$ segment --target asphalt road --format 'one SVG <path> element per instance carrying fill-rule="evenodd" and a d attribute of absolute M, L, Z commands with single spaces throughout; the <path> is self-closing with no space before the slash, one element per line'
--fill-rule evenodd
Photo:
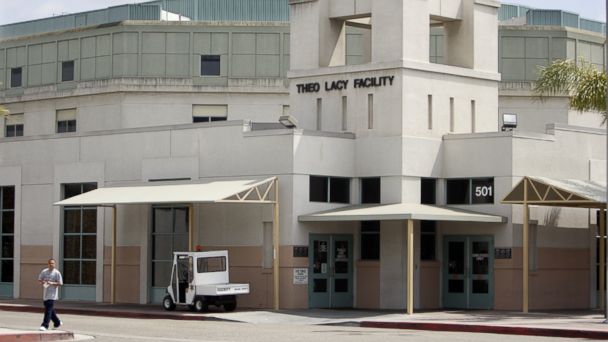
<path fill-rule="evenodd" d="M 65 330 L 71 331 L 76 334 L 94 336 L 94 341 L 111 342 L 133 341 L 176 342 L 204 341 L 211 342 L 229 341 L 278 342 L 297 342 L 301 341 L 328 342 L 346 341 L 351 342 L 390 342 L 417 341 L 442 342 L 509 341 L 581 341 L 574 339 L 561 339 L 541 337 L 466 333 L 419 331 L 362 328 L 343 326 L 298 325 L 254 324 L 217 321 L 192 321 L 135 319 L 70 315 L 63 315 L 59 312 Z M 0 328 L 26 330 L 37 330 L 42 319 L 42 313 L 38 314 L 0 311 Z"/>

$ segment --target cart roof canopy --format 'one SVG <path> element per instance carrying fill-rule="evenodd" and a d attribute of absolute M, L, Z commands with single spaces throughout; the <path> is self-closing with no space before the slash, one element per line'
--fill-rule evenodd
<path fill-rule="evenodd" d="M 394 204 L 371 204 L 350 206 L 304 215 L 298 217 L 299 221 L 304 222 L 343 221 L 360 221 L 383 220 L 424 220 L 447 221 L 486 222 L 506 222 L 506 218 L 499 216 L 486 214 L 446 207 L 430 205 L 410 203 L 398 203 Z"/>
<path fill-rule="evenodd" d="M 176 203 L 207 203 L 230 202 L 241 202 L 272 203 L 271 196 L 271 190 L 275 177 L 262 180 L 237 180 L 217 181 L 200 184 L 187 184 L 143 186 L 107 187 L 94 190 L 54 203 L 58 206 L 110 206 L 120 204 L 153 204 Z"/>

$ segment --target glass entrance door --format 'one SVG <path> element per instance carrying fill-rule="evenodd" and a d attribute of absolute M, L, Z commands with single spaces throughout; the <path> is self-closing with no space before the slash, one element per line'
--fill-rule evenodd
<path fill-rule="evenodd" d="M 471 309 L 491 309 L 493 305 L 493 246 L 492 237 L 484 236 L 445 236 L 444 240 L 443 285 L 443 308 Z"/>
<path fill-rule="evenodd" d="M 349 308 L 353 306 L 353 282 L 352 275 L 353 271 L 352 240 L 352 235 L 331 235 L 311 234 L 309 240 L 309 247 L 312 252 L 309 255 L 309 307 L 314 308 Z"/>

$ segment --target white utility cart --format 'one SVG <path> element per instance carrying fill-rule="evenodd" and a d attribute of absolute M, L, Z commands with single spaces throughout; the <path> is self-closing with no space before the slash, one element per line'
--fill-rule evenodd
<path fill-rule="evenodd" d="M 235 311 L 237 303 L 236 295 L 249 293 L 249 284 L 229 284 L 229 272 L 228 251 L 195 252 L 174 252 L 170 284 L 167 288 L 167 294 L 164 298 L 162 303 L 164 310 L 174 310 L 177 305 L 186 305 L 198 312 L 206 311 L 209 305 L 222 306 L 227 311 Z"/>

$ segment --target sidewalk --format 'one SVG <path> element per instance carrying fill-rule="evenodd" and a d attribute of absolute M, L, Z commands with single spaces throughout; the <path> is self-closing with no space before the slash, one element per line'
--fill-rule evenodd
<path fill-rule="evenodd" d="M 61 313 L 66 314 L 155 319 L 200 320 L 217 320 L 263 324 L 334 325 L 344 325 L 374 328 L 384 328 L 447 331 L 472 332 L 557 337 L 608 339 L 608 324 L 604 324 L 603 314 L 599 311 L 564 311 L 523 313 L 506 311 L 433 311 L 417 312 L 409 316 L 400 311 L 374 310 L 326 310 L 322 309 L 270 311 L 266 310 L 238 309 L 234 312 L 225 312 L 219 309 L 204 313 L 195 313 L 181 307 L 171 312 L 165 311 L 158 305 L 116 304 L 59 301 L 56 306 Z M 33 300 L 0 300 L 0 311 L 42 312 L 42 302 Z M 2 334 L 0 329 L 0 342 Z"/>
<path fill-rule="evenodd" d="M 24 331 L 0 328 L 0 342 L 10 342 L 17 341 L 22 342 L 45 341 L 58 341 L 73 340 L 74 336 L 72 332 L 62 331 L 59 330 L 55 331 L 48 331 L 44 332 L 34 331 Z"/>

